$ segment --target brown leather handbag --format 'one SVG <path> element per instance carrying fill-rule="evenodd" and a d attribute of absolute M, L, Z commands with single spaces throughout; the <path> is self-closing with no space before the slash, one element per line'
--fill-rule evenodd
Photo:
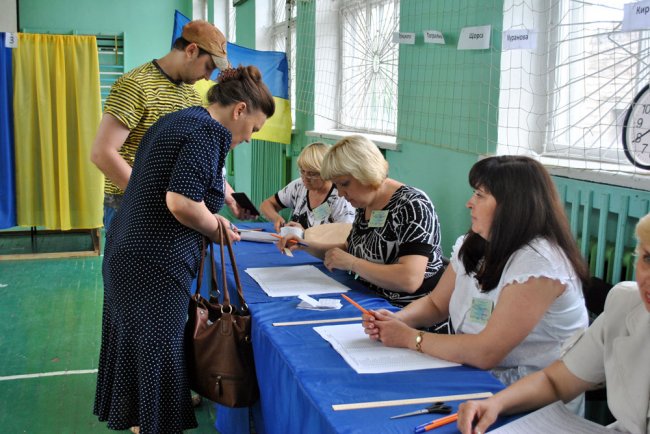
<path fill-rule="evenodd" d="M 251 316 L 244 299 L 237 267 L 231 244 L 224 228 L 220 224 L 221 240 L 220 247 L 223 302 L 219 303 L 213 248 L 209 240 L 203 239 L 202 256 L 196 292 L 191 298 L 185 336 L 186 355 L 190 387 L 199 394 L 213 401 L 229 407 L 245 407 L 254 404 L 259 397 L 251 337 Z M 211 294 L 217 293 L 217 297 L 211 296 L 209 301 L 200 295 L 200 291 L 206 252 L 206 241 L 210 246 L 210 257 L 212 261 Z M 226 281 L 226 270 L 223 244 L 227 245 L 239 298 L 239 308 L 231 303 Z"/>

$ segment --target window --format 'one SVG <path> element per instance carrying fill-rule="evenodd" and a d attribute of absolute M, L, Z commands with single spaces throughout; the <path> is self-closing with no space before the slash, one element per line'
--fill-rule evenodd
<path fill-rule="evenodd" d="M 113 84 L 124 72 L 124 43 L 123 34 L 116 35 L 96 34 L 98 52 L 101 100 L 103 106 Z"/>
<path fill-rule="evenodd" d="M 207 20 L 208 14 L 208 5 L 207 0 L 193 0 L 192 3 L 193 16 L 193 20 L 201 19 L 202 20 Z"/>
<path fill-rule="evenodd" d="M 227 18 L 228 16 L 227 25 L 227 39 L 229 42 L 236 43 L 236 8 L 233 4 L 233 0 L 227 0 Z"/>
<path fill-rule="evenodd" d="M 349 130 L 392 135 L 396 134 L 397 110 L 398 58 L 399 49 L 398 44 L 393 43 L 393 33 L 399 30 L 399 0 L 374 0 L 368 1 L 346 0 L 341 2 L 339 13 L 340 33 L 340 73 L 339 106 L 337 123 L 339 128 Z"/>
<path fill-rule="evenodd" d="M 624 2 L 617 0 L 595 0 L 588 2 L 573 0 L 527 0 L 523 2 L 508 0 L 504 3 L 504 29 L 524 28 L 538 32 L 537 49 L 506 51 L 502 53 L 499 125 L 499 153 L 512 153 L 533 152 L 542 156 L 584 162 L 577 167 L 635 171 L 623 154 L 621 142 L 622 124 L 625 113 L 636 92 L 647 83 L 650 31 L 621 32 Z"/>
<path fill-rule="evenodd" d="M 295 125 L 295 103 L 296 89 L 295 85 L 296 81 L 295 67 L 296 53 L 296 23 L 297 9 L 295 4 L 295 0 L 274 0 L 273 9 L 273 19 L 271 28 L 272 50 L 276 51 L 285 52 L 287 56 L 289 71 L 289 97 L 291 102 L 292 118 Z"/>

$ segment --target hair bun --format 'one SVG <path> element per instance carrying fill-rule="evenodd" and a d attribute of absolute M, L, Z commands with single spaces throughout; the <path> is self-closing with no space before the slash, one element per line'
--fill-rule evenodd
<path fill-rule="evenodd" d="M 239 68 L 229 68 L 221 70 L 221 71 L 217 78 L 217 82 L 219 83 L 223 83 L 232 80 L 241 78 L 240 77 L 240 73 Z"/>

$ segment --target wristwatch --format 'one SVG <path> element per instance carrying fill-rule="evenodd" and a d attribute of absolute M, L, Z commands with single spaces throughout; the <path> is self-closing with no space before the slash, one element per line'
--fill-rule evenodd
<path fill-rule="evenodd" d="M 415 343 L 416 341 L 415 347 L 417 351 L 422 353 L 421 345 L 423 340 L 424 331 L 419 331 L 417 337 L 416 335 Z"/>

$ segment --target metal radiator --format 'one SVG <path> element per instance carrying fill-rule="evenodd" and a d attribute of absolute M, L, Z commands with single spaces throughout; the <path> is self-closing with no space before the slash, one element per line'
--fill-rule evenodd
<path fill-rule="evenodd" d="M 286 185 L 290 179 L 287 175 L 287 146 L 279 143 L 257 140 L 252 140 L 252 157 L 251 198 L 254 203 L 259 204 L 268 197 L 274 194 Z"/>
<path fill-rule="evenodd" d="M 591 274 L 611 284 L 615 284 L 623 280 L 632 280 L 634 276 L 634 250 L 636 243 L 634 228 L 639 219 L 650 211 L 650 192 L 553 176 L 570 222 L 571 231 L 578 242 L 581 252 L 588 262 Z"/>

